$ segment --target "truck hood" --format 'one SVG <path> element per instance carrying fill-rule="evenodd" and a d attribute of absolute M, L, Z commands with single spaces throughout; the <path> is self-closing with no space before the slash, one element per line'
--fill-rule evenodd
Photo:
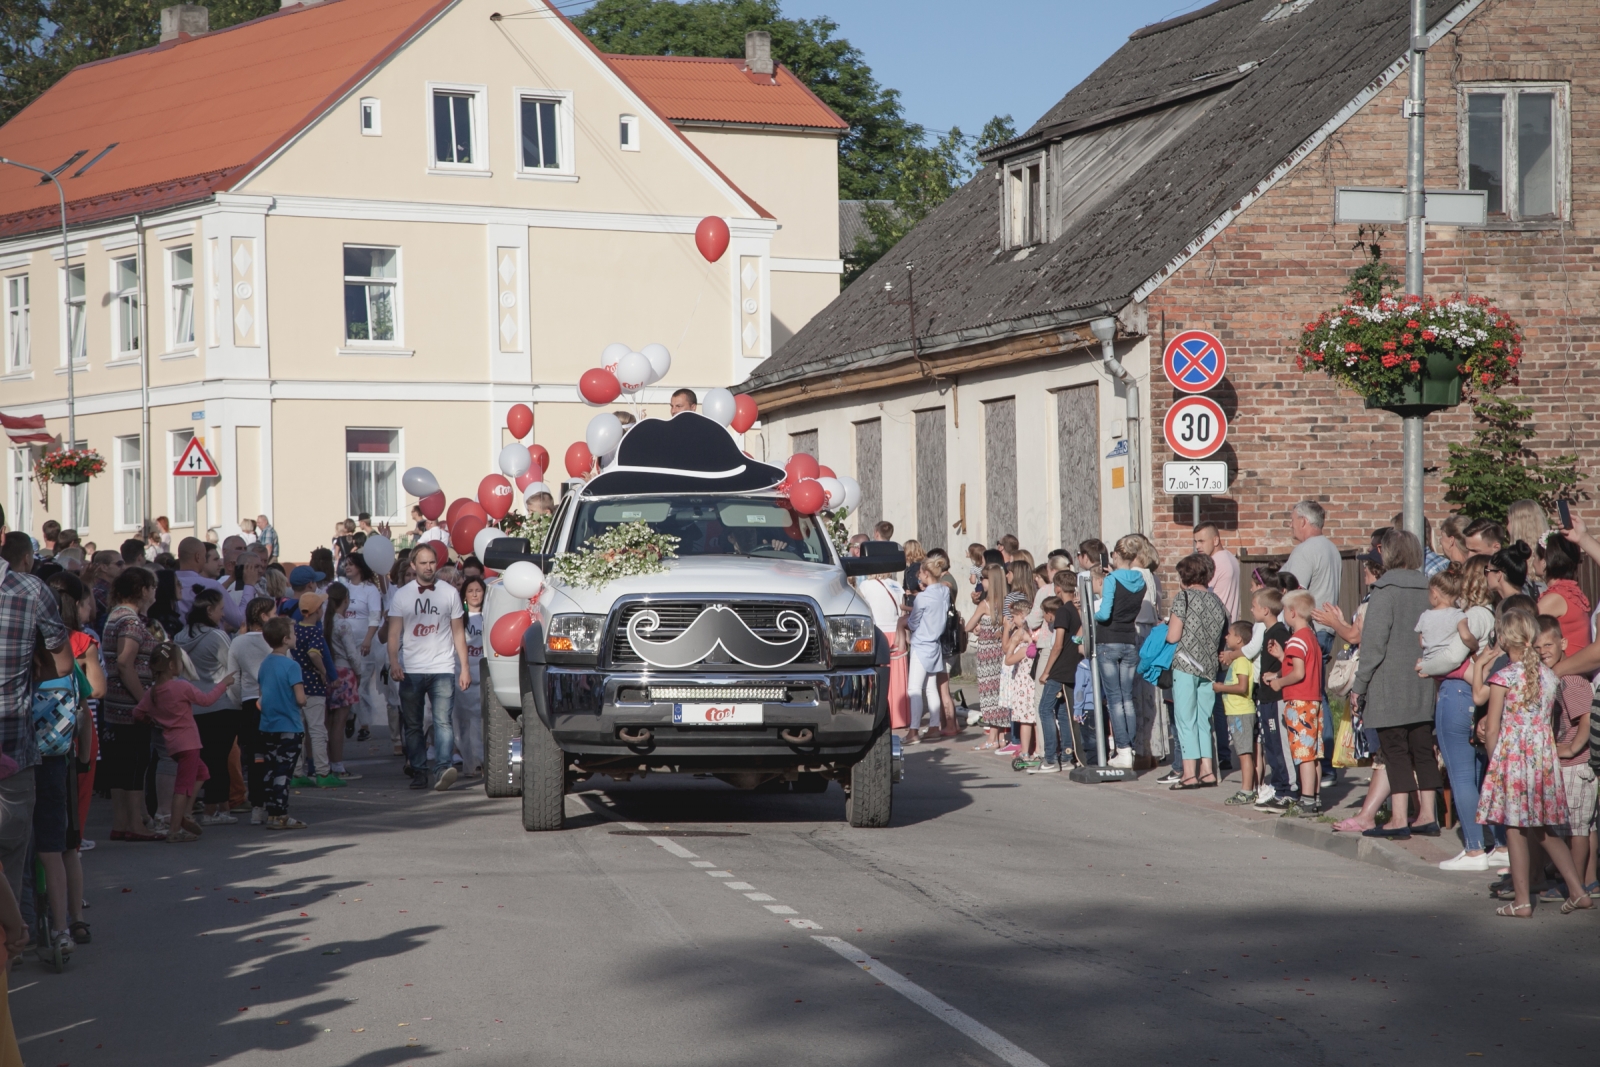
<path fill-rule="evenodd" d="M 551 578 L 538 601 L 542 614 L 574 612 L 608 614 L 617 598 L 625 594 L 691 598 L 736 593 L 815 598 L 825 615 L 871 615 L 870 609 L 847 582 L 842 569 L 836 565 L 811 564 L 766 558 L 699 556 L 669 560 L 663 573 L 629 577 L 598 588 L 571 586 Z"/>

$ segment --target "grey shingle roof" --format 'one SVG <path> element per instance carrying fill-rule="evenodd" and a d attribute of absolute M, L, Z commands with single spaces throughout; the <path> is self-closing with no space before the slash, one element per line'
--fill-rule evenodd
<path fill-rule="evenodd" d="M 1402 0 L 1220 0 L 1206 9 L 1141 30 L 1023 134 L 1017 145 L 1051 129 L 1083 130 L 1188 96 L 1214 79 L 1223 85 L 1211 106 L 1150 161 L 1126 174 L 1114 195 L 1098 197 L 1054 240 L 1021 259 L 999 251 L 999 200 L 994 163 L 986 166 L 759 367 L 745 388 L 758 389 L 910 356 L 906 306 L 886 300 L 884 281 L 904 279 L 906 262 L 914 263 L 919 335 L 925 352 L 982 339 L 1077 322 L 1121 305 L 1407 51 L 1408 7 Z M 1429 0 L 1430 27 L 1461 4 L 1461 0 Z"/>
<path fill-rule="evenodd" d="M 870 237 L 870 231 L 865 221 L 864 210 L 867 205 L 872 204 L 881 207 L 892 207 L 893 202 L 888 200 L 841 200 L 838 202 L 839 222 L 840 258 L 852 256 L 860 239 Z"/>

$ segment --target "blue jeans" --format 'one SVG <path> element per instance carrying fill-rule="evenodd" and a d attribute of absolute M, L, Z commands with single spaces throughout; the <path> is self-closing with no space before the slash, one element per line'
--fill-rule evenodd
<path fill-rule="evenodd" d="M 1440 682 L 1436 710 L 1436 740 L 1445 762 L 1455 806 L 1460 820 L 1464 849 L 1475 851 L 1484 848 L 1482 828 L 1474 819 L 1479 798 L 1476 749 L 1470 744 L 1475 711 L 1470 684 L 1463 680 L 1445 680 Z"/>
<path fill-rule="evenodd" d="M 1043 760 L 1048 763 L 1059 762 L 1061 753 L 1072 750 L 1072 739 L 1070 721 L 1073 689 L 1055 680 L 1045 680 L 1038 709 L 1043 741 Z M 1078 754 L 1081 763 L 1087 763 L 1082 754 Z"/>
<path fill-rule="evenodd" d="M 1213 711 L 1216 701 L 1211 678 L 1194 674 L 1175 668 L 1172 673 L 1176 732 L 1184 760 L 1211 759 L 1213 754 Z"/>
<path fill-rule="evenodd" d="M 450 766 L 454 748 L 451 714 L 457 679 L 451 674 L 416 674 L 406 673 L 400 683 L 401 714 L 406 758 L 414 772 L 426 770 L 426 741 L 423 722 L 423 704 L 425 698 L 430 698 L 436 767 L 440 769 Z"/>
<path fill-rule="evenodd" d="M 1323 664 L 1322 678 L 1323 682 L 1321 700 L 1323 707 L 1322 716 L 1325 754 L 1321 762 L 1321 771 L 1323 775 L 1335 774 L 1332 762 L 1332 754 L 1334 750 L 1334 718 L 1326 689 L 1328 669 L 1331 662 L 1331 652 L 1335 636 L 1331 630 L 1314 630 L 1322 656 Z"/>
<path fill-rule="evenodd" d="M 1298 795 L 1298 779 L 1291 777 L 1285 757 L 1281 734 L 1281 724 L 1279 718 L 1279 701 L 1256 701 L 1258 728 L 1261 732 L 1263 751 L 1268 769 L 1268 780 L 1278 796 Z"/>
<path fill-rule="evenodd" d="M 1119 750 L 1132 747 L 1137 728 L 1137 710 L 1134 693 L 1139 658 L 1138 649 L 1134 644 L 1108 643 L 1100 646 L 1098 651 L 1099 669 L 1106 709 L 1115 748 Z"/>

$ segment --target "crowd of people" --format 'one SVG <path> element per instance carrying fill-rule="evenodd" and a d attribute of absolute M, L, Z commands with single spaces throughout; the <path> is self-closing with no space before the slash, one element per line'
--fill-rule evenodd
<path fill-rule="evenodd" d="M 0 922 L 13 958 L 34 950 L 60 963 L 93 938 L 85 907 L 82 853 L 97 846 L 83 835 L 94 799 L 110 803 L 110 842 L 185 844 L 214 829 L 246 822 L 273 832 L 306 828 L 290 808 L 297 790 L 340 788 L 360 776 L 345 761 L 347 740 L 366 741 L 384 723 L 411 788 L 447 791 L 461 778 L 482 775 L 483 754 L 479 672 L 487 585 L 476 557 L 457 558 L 423 517 L 400 538 L 363 516 L 338 523 L 330 544 L 313 549 L 304 565 L 281 561 L 277 536 L 265 515 L 219 543 L 186 536 L 172 546 L 161 521 L 113 551 L 95 551 L 50 522 L 37 540 L 24 531 L 7 531 L 0 512 L 0 864 Z M 381 534 L 387 569 L 375 574 L 364 551 Z"/>
<path fill-rule="evenodd" d="M 1216 788 L 1230 769 L 1239 771 L 1239 786 L 1220 801 L 1287 817 L 1332 820 L 1334 831 L 1391 839 L 1443 835 L 1452 821 L 1461 848 L 1438 866 L 1447 871 L 1499 871 L 1491 889 L 1507 917 L 1527 917 L 1540 899 L 1570 911 L 1590 909 L 1600 892 L 1596 874 L 1596 771 L 1600 766 L 1600 709 L 1591 714 L 1600 659 L 1596 611 L 1576 579 L 1584 555 L 1600 563 L 1600 543 L 1570 511 L 1555 525 L 1535 501 L 1517 502 L 1503 520 L 1446 518 L 1435 550 L 1431 527 L 1408 533 L 1399 515 L 1361 545 L 1359 605 L 1348 620 L 1340 605 L 1345 559 L 1327 535 L 1324 506 L 1308 499 L 1288 515 L 1295 547 L 1283 562 L 1254 568 L 1247 581 L 1216 523 L 1202 523 L 1193 530 L 1193 550 L 1173 565 L 1177 589 L 1164 593 L 1155 544 L 1140 534 L 1050 551 L 1041 563 L 1011 535 L 967 547 L 962 585 L 947 550 L 907 540 L 905 574 L 855 580 L 891 650 L 890 717 L 905 746 L 955 738 L 971 725 L 983 729 L 975 750 L 1009 757 L 1015 770 L 1039 776 L 1102 760 L 1115 769 L 1171 763 L 1158 781 L 1176 792 Z M 1357 812 L 1336 821 L 1321 797 L 1343 767 L 1372 767 Z M 871 553 L 866 541 L 894 541 L 892 523 L 851 539 L 851 554 Z M 951 693 L 965 654 L 972 677 Z"/>

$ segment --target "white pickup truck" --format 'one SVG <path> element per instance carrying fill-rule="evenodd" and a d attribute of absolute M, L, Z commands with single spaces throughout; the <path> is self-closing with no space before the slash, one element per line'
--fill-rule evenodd
<path fill-rule="evenodd" d="M 889 728 L 887 701 L 889 648 L 848 578 L 900 570 L 906 564 L 895 545 L 862 558 L 838 557 L 819 518 L 797 514 L 777 488 L 786 472 L 744 457 L 723 426 L 687 412 L 669 421 L 646 419 L 629 431 L 610 466 L 560 503 L 543 546 L 508 537 L 492 541 L 484 563 L 500 571 L 524 558 L 550 572 L 552 561 L 621 523 L 640 522 L 679 538 L 676 554 L 659 573 L 623 578 L 593 588 L 550 577 L 537 598 L 519 655 L 502 656 L 486 648 L 482 667 L 486 791 L 492 796 L 521 795 L 525 829 L 561 830 L 565 792 L 597 773 L 619 780 L 659 773 L 709 773 L 737 787 L 819 793 L 837 780 L 847 794 L 846 815 L 852 827 L 882 827 L 891 819 L 891 784 L 899 778 L 898 740 Z M 485 607 L 485 633 L 505 614 L 529 607 L 492 583 Z"/>

